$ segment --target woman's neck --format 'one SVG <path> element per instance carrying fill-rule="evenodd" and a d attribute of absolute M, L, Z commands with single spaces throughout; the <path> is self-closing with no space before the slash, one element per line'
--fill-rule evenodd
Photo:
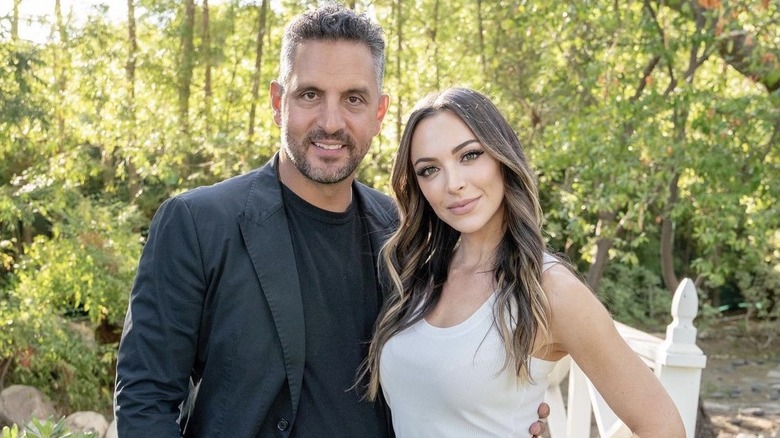
<path fill-rule="evenodd" d="M 456 269 L 461 272 L 466 271 L 481 272 L 492 271 L 494 264 L 495 256 L 498 246 L 498 239 L 495 242 L 477 241 L 462 238 L 455 249 L 452 260 L 450 264 L 450 269 Z"/>

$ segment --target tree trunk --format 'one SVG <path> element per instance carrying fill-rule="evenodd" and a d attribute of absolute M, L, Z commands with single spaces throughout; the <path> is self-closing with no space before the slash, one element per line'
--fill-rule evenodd
<path fill-rule="evenodd" d="M 65 103 L 64 98 L 67 85 L 67 71 L 68 37 L 61 9 L 61 0 L 55 0 L 55 16 L 57 31 L 59 38 L 60 46 L 55 51 L 55 68 L 56 110 L 57 138 L 58 148 L 61 152 L 64 146 L 65 136 Z"/>
<path fill-rule="evenodd" d="M 12 41 L 19 41 L 19 6 L 22 0 L 13 0 L 13 8 L 11 20 L 11 37 Z"/>
<path fill-rule="evenodd" d="M 258 11 L 258 29 L 256 39 L 256 49 L 255 64 L 252 79 L 251 103 L 250 107 L 247 138 L 247 146 L 251 145 L 253 141 L 255 125 L 256 110 L 259 93 L 259 86 L 261 77 L 261 73 L 263 54 L 263 38 L 266 30 L 266 26 L 268 5 L 268 0 L 263 0 Z"/>
<path fill-rule="evenodd" d="M 136 95 L 136 63 L 138 47 L 136 31 L 135 0 L 127 0 L 128 45 L 128 55 L 126 67 L 126 73 L 128 101 L 128 137 L 127 152 L 130 153 L 136 148 L 136 103 L 135 99 Z M 131 202 L 134 202 L 141 190 L 140 178 L 134 165 L 131 157 L 126 157 L 126 170 L 128 178 L 128 196 Z"/>
<path fill-rule="evenodd" d="M 202 55 L 205 69 L 204 76 L 204 115 L 206 134 L 210 137 L 211 129 L 211 115 L 212 93 L 212 66 L 211 51 L 210 34 L 209 11 L 209 5 L 208 0 L 203 0 L 202 9 Z"/>
<path fill-rule="evenodd" d="M 192 80 L 194 61 L 194 42 L 195 0 L 185 0 L 185 16 L 182 24 L 181 33 L 181 60 L 178 71 L 178 104 L 180 129 L 187 139 L 189 133 L 189 107 L 190 89 Z"/>
<path fill-rule="evenodd" d="M 399 87 L 404 83 L 404 78 L 402 66 L 402 58 L 404 38 L 403 35 L 403 12 L 402 7 L 404 0 L 398 0 L 395 2 L 396 12 L 396 36 L 397 40 L 395 58 L 397 77 Z M 400 144 L 403 130 L 404 116 L 404 106 L 403 93 L 398 93 L 396 108 L 396 140 L 395 144 Z"/>
<path fill-rule="evenodd" d="M 479 56 L 483 75 L 486 79 L 487 70 L 485 52 L 484 35 L 484 26 L 482 12 L 482 0 L 476 0 L 477 18 L 478 32 L 479 52 Z"/>
<path fill-rule="evenodd" d="M 676 290 L 680 282 L 675 272 L 674 263 L 674 225 L 671 214 L 679 198 L 679 186 L 680 170 L 674 169 L 668 188 L 668 198 L 662 213 L 660 252 L 662 277 L 667 290 L 673 294 Z M 675 132 L 674 145 L 684 145 L 686 141 L 686 126 L 690 111 L 688 107 L 683 106 L 673 112 L 673 120 Z M 695 71 L 699 68 L 706 59 L 706 54 L 699 57 L 698 53 L 702 38 L 698 38 L 692 45 L 689 56 L 689 63 L 684 79 L 689 84 L 693 83 Z M 695 16 L 697 33 L 703 34 L 706 22 L 701 14 Z"/>
<path fill-rule="evenodd" d="M 678 200 L 679 186 L 678 188 L 679 172 L 675 172 L 669 184 L 669 196 L 662 215 L 662 219 L 660 249 L 662 277 L 667 290 L 674 292 L 679 285 L 679 281 L 674 270 L 674 257 L 673 250 L 674 230 L 673 221 L 671 217 L 671 211 Z"/>
<path fill-rule="evenodd" d="M 668 198 L 662 212 L 662 217 L 660 243 L 660 252 L 662 276 L 665 285 L 668 291 L 673 294 L 676 290 L 679 284 L 679 280 L 674 269 L 674 224 L 671 213 L 679 198 L 679 183 L 680 171 L 675 169 L 669 182 L 668 191 Z M 686 135 L 686 130 L 685 126 L 688 118 L 688 108 L 683 108 L 675 111 L 673 118 L 675 129 L 675 144 L 679 145 L 684 144 Z M 690 79 L 693 76 L 691 72 Z"/>
<path fill-rule="evenodd" d="M 135 0 L 127 0 L 128 39 L 128 56 L 126 66 L 126 74 L 128 90 L 128 95 L 131 101 L 130 104 L 132 110 L 130 116 L 134 122 L 135 117 L 134 109 L 135 89 L 135 80 L 136 60 L 138 45 L 137 45 L 135 13 L 134 12 Z"/>
<path fill-rule="evenodd" d="M 9 369 L 13 359 L 9 357 L 4 358 L 0 359 L 0 393 L 4 388 L 5 378 Z M 1 423 L 0 426 L 4 426 Z M 0 421 L 2 421 L 1 418 L 0 416 Z M 2 414 L 1 410 L 0 414 Z"/>
<path fill-rule="evenodd" d="M 432 20 L 433 22 L 433 26 L 429 31 L 433 47 L 433 51 L 435 79 L 434 89 L 440 89 L 440 79 L 439 56 L 439 45 L 437 41 L 439 22 L 439 14 L 440 0 L 435 0 Z"/>
<path fill-rule="evenodd" d="M 588 270 L 586 280 L 593 291 L 597 290 L 609 260 L 609 251 L 612 247 L 614 242 L 614 234 L 607 231 L 607 227 L 611 226 L 614 222 L 616 214 L 608 212 L 600 213 L 596 229 L 597 240 L 594 248 L 593 261 Z"/>

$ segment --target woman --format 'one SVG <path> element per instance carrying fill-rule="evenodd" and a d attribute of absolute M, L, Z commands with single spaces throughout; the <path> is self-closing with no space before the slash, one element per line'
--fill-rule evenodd
<path fill-rule="evenodd" d="M 563 262 L 546 253 L 541 230 L 542 218 L 535 176 L 510 125 L 488 98 L 472 90 L 455 88 L 424 98 L 415 108 L 406 126 L 391 178 L 400 214 L 400 227 L 383 248 L 383 267 L 393 284 L 393 293 L 380 317 L 362 374 L 369 379 L 368 397 L 375 400 L 381 389 L 390 407 L 397 437 L 527 437 L 526 427 L 536 419 L 536 409 L 547 387 L 547 376 L 556 361 L 568 354 L 580 366 L 615 412 L 637 437 L 684 437 L 684 430 L 678 411 L 658 380 L 619 336 L 608 313 L 595 296 Z"/>

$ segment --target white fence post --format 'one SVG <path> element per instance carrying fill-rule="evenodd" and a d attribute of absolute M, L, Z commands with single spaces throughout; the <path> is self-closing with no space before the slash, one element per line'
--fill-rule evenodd
<path fill-rule="evenodd" d="M 695 427 L 698 410 L 698 402 L 702 369 L 706 366 L 706 357 L 696 343 L 696 335 L 697 331 L 692 322 L 698 313 L 698 298 L 696 289 L 691 279 L 685 277 L 678 287 L 674 295 L 672 306 L 673 322 L 667 326 L 666 338 L 659 346 L 656 354 L 655 373 L 661 381 L 673 400 L 682 416 L 688 438 L 694 438 Z"/>
<path fill-rule="evenodd" d="M 548 378 L 549 385 L 545 395 L 545 401 L 550 407 L 550 414 L 548 418 L 548 427 L 550 436 L 554 438 L 566 437 L 567 415 L 567 408 L 564 402 L 563 396 L 561 388 L 562 382 L 567 376 L 569 372 L 571 360 L 570 356 L 566 356 L 557 362 L 550 374 Z"/>
<path fill-rule="evenodd" d="M 568 407 L 567 411 L 566 438 L 585 438 L 590 437 L 592 408 L 592 403 L 588 389 L 588 381 L 586 376 L 575 362 L 571 359 L 568 386 Z"/>

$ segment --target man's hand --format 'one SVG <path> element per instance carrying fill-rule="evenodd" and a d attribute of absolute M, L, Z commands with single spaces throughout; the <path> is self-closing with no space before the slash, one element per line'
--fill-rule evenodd
<path fill-rule="evenodd" d="M 546 420 L 550 413 L 550 406 L 546 403 L 542 402 L 539 406 L 537 412 L 539 417 L 539 421 L 535 422 L 530 426 L 529 431 L 535 438 L 540 436 L 547 431 L 547 427 Z"/>

